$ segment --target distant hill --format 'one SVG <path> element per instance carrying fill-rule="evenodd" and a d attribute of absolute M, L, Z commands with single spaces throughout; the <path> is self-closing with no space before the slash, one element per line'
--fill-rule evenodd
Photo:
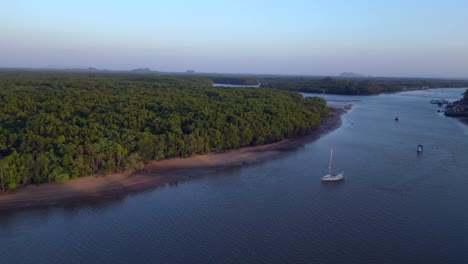
<path fill-rule="evenodd" d="M 130 72 L 139 73 L 150 73 L 152 72 L 151 69 L 147 68 L 140 68 L 136 69 L 130 70 Z"/>
<path fill-rule="evenodd" d="M 100 71 L 100 70 L 94 67 L 89 67 L 87 68 L 67 68 L 63 69 L 66 71 L 83 72 L 96 72 Z"/>
<path fill-rule="evenodd" d="M 352 78 L 358 78 L 367 77 L 364 75 L 351 72 L 344 72 L 340 74 L 339 77 Z"/>

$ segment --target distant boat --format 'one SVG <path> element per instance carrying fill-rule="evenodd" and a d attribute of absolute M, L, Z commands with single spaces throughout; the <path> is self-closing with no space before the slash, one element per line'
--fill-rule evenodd
<path fill-rule="evenodd" d="M 417 146 L 417 152 L 419 153 L 423 151 L 423 144 L 422 146 L 421 144 Z"/>
<path fill-rule="evenodd" d="M 399 120 L 398 115 L 397 118 L 396 116 L 394 120 L 397 121 Z"/>
<path fill-rule="evenodd" d="M 340 173 L 332 174 L 332 157 L 333 151 L 331 147 L 329 166 L 329 169 L 328 174 L 322 177 L 322 181 L 326 182 L 331 181 L 338 181 L 343 180 L 344 175 L 344 171 L 343 171 Z"/>

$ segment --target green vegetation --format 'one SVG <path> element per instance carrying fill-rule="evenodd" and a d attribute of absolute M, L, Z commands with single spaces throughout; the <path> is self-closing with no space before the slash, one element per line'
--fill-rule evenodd
<path fill-rule="evenodd" d="M 0 73 L 0 190 L 10 190 L 26 184 L 38 184 L 48 182 L 64 182 L 69 179 L 96 173 L 106 174 L 110 172 L 142 167 L 144 162 L 175 157 L 188 157 L 193 154 L 203 154 L 208 152 L 269 143 L 306 134 L 319 125 L 321 116 L 329 112 L 325 100 L 317 98 L 304 98 L 300 94 L 272 89 L 218 88 L 210 87 L 211 81 L 204 78 L 163 76 L 139 74 L 41 72 L 23 72 L 5 71 Z"/>
<path fill-rule="evenodd" d="M 350 78 L 351 79 L 339 78 L 333 78 L 328 77 L 324 78 L 277 78 L 279 79 L 273 78 L 268 80 L 261 86 L 266 87 L 301 92 L 337 94 L 364 95 L 377 94 L 383 92 L 393 92 L 401 90 L 399 85 L 393 82 L 375 81 L 377 80 Z"/>
<path fill-rule="evenodd" d="M 358 95 L 369 95 L 387 92 L 394 92 L 408 90 L 428 88 L 468 87 L 468 81 L 464 80 L 427 79 L 395 78 L 332 78 L 328 77 L 324 78 L 287 78 L 269 78 L 264 80 L 262 87 L 267 87 L 300 92 L 319 93 L 337 94 Z"/>
<path fill-rule="evenodd" d="M 255 78 L 250 78 L 246 77 L 238 78 L 226 77 L 221 76 L 217 77 L 211 77 L 210 79 L 215 83 L 227 84 L 240 85 L 255 85 L 259 84 L 259 81 Z"/>
<path fill-rule="evenodd" d="M 387 92 L 394 92 L 408 90 L 431 88 L 468 87 L 468 80 L 432 79 L 408 78 L 350 78 L 312 77 L 290 76 L 250 76 L 231 75 L 233 76 L 204 75 L 203 77 L 220 83 L 237 84 L 254 84 L 261 83 L 261 87 L 293 91 L 299 92 L 337 94 L 356 95 L 369 95 Z"/>

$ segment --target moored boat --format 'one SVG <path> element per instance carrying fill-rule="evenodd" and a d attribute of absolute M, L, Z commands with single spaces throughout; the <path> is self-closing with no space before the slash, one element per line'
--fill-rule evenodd
<path fill-rule="evenodd" d="M 423 151 L 423 144 L 422 146 L 421 144 L 417 146 L 417 152 L 419 153 Z"/>
<path fill-rule="evenodd" d="M 329 168 L 328 174 L 324 176 L 321 178 L 323 182 L 327 182 L 338 181 L 343 180 L 344 176 L 344 171 L 343 171 L 339 173 L 332 173 L 332 157 L 333 151 L 331 147 L 330 157 Z"/>

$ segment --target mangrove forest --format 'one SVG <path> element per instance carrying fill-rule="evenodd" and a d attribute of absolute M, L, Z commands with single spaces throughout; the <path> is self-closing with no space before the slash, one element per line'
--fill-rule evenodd
<path fill-rule="evenodd" d="M 211 87 L 212 81 L 206 78 L 183 76 L 166 76 L 120 73 L 88 73 L 32 71 L 0 71 L 0 187 L 2 191 L 14 189 L 22 185 L 52 182 L 64 182 L 72 178 L 99 173 L 104 174 L 118 171 L 141 168 L 145 162 L 176 157 L 188 157 L 192 155 L 269 143 L 307 134 L 320 125 L 320 117 L 327 114 L 329 110 L 324 100 L 316 97 L 304 98 L 300 93 L 264 88 L 233 88 Z"/>

